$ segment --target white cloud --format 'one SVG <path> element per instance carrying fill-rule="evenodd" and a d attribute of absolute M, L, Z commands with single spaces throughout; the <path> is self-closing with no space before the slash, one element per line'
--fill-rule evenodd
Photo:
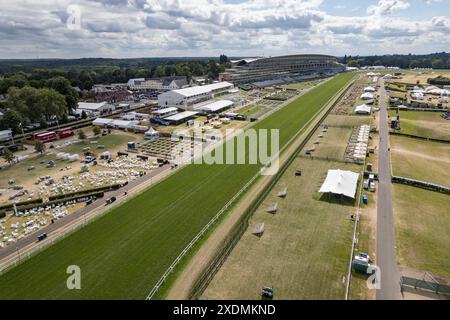
<path fill-rule="evenodd" d="M 406 9 L 410 7 L 410 3 L 405 1 L 399 0 L 379 0 L 378 4 L 369 6 L 367 10 L 367 13 L 375 15 L 388 15 L 393 13 L 393 12 L 402 10 Z"/>
<path fill-rule="evenodd" d="M 313 52 L 340 55 L 345 53 L 366 54 L 391 52 L 444 51 L 450 32 L 450 24 L 448 15 L 418 19 L 410 15 L 401 15 L 402 11 L 410 7 L 410 2 L 399 0 L 382 0 L 367 9 L 367 15 L 349 16 L 337 16 L 333 10 L 325 12 L 323 0 L 250 0 L 234 4 L 226 3 L 221 0 L 138 0 L 16 0 L 3 5 L 0 14 L 0 57 L 75 57 L 98 56 L 112 57 L 155 56 L 203 56 L 224 53 L 237 56 L 248 55 L 270 55 Z M 81 11 L 81 30 L 69 30 L 66 26 L 67 6 L 77 4 Z M 343 1 L 333 7 L 343 6 L 347 2 Z"/>

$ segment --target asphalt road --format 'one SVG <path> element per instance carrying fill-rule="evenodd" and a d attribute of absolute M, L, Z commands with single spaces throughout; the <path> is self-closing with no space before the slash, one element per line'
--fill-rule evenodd
<path fill-rule="evenodd" d="M 393 219 L 391 177 L 391 170 L 389 146 L 389 139 L 388 116 L 386 101 L 386 92 L 384 88 L 384 79 L 381 83 L 379 105 L 380 109 L 379 118 L 379 131 L 380 137 L 378 161 L 379 172 L 379 178 L 377 198 L 377 255 L 376 264 L 381 270 L 381 288 L 377 290 L 376 296 L 377 300 L 397 300 L 401 298 L 399 282 L 400 278 L 397 265 L 395 245 L 395 237 Z"/>
<path fill-rule="evenodd" d="M 50 236 L 52 232 L 60 229 L 92 211 L 105 205 L 107 199 L 114 196 L 119 199 L 124 193 L 162 173 L 164 170 L 170 170 L 170 165 L 165 165 L 151 171 L 147 174 L 132 181 L 122 188 L 105 193 L 104 197 L 97 200 L 91 204 L 86 206 L 79 210 L 66 216 L 43 228 L 31 235 L 16 242 L 16 244 L 5 247 L 7 248 L 0 249 L 0 260 L 1 260 L 11 255 L 19 255 L 21 249 L 33 243 L 37 242 L 37 237 L 39 234 L 46 233 Z"/>

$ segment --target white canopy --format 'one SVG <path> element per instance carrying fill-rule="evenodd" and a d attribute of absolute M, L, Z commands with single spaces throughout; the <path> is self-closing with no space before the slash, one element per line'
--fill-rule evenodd
<path fill-rule="evenodd" d="M 374 99 L 374 95 L 373 94 L 369 92 L 365 92 L 365 93 L 361 95 L 361 99 L 366 100 L 370 100 Z"/>
<path fill-rule="evenodd" d="M 377 90 L 373 87 L 371 86 L 367 86 L 369 87 L 364 88 L 364 92 L 374 92 Z"/>
<path fill-rule="evenodd" d="M 355 198 L 357 185 L 359 174 L 351 171 L 345 171 L 337 169 L 338 170 L 329 170 L 326 178 L 324 182 L 319 191 L 319 192 L 324 193 L 328 193 L 328 192 L 341 195 L 344 195 L 351 198 Z"/>
<path fill-rule="evenodd" d="M 355 108 L 355 113 L 366 114 L 370 114 L 371 112 L 371 107 L 365 104 L 357 106 Z"/>

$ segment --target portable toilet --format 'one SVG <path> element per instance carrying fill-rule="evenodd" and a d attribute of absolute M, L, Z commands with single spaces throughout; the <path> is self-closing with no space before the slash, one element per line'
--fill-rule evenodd
<path fill-rule="evenodd" d="M 369 182 L 370 181 L 366 180 L 365 179 L 364 184 L 363 186 L 365 190 L 368 190 L 369 188 Z"/>
<path fill-rule="evenodd" d="M 367 195 L 363 195 L 362 200 L 363 198 L 363 203 L 367 205 L 368 203 L 368 196 Z"/>

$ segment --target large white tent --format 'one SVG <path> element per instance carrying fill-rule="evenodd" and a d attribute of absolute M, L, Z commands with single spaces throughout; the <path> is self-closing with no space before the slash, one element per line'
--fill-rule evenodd
<path fill-rule="evenodd" d="M 344 195 L 351 198 L 355 198 L 358 179 L 359 175 L 351 171 L 338 170 L 329 170 L 326 178 L 319 191 L 319 192 L 324 193 L 331 193 L 335 194 Z"/>
<path fill-rule="evenodd" d="M 362 94 L 360 98 L 363 100 L 370 100 L 374 99 L 374 94 L 369 92 L 366 92 Z"/>
<path fill-rule="evenodd" d="M 371 112 L 371 107 L 365 104 L 357 106 L 355 108 L 355 113 L 360 114 L 370 114 Z"/>

